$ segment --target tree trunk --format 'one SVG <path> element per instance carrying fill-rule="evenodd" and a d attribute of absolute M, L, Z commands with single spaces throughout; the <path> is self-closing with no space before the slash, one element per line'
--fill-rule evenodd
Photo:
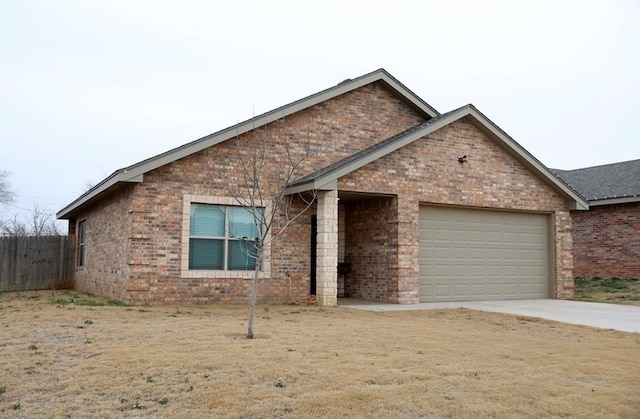
<path fill-rule="evenodd" d="M 255 309 L 256 302 L 257 298 L 257 294 L 258 282 L 260 270 L 262 263 L 262 248 L 260 248 L 256 259 L 256 266 L 254 272 L 254 276 L 252 280 L 251 286 L 250 299 L 250 308 L 249 313 L 248 326 L 247 339 L 253 339 L 254 337 L 253 329 Z"/>

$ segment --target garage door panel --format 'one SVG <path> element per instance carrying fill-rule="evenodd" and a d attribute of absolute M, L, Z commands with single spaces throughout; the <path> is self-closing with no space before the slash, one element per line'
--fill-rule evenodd
<path fill-rule="evenodd" d="M 435 268 L 435 273 L 436 277 L 451 277 L 452 274 L 451 269 L 452 267 L 449 265 L 436 265 Z"/>
<path fill-rule="evenodd" d="M 468 230 L 468 238 L 469 242 L 474 242 L 483 243 L 485 242 L 485 238 L 484 234 L 486 234 L 482 231 L 480 231 Z"/>
<path fill-rule="evenodd" d="M 549 216 L 544 214 L 518 213 L 461 208 L 435 207 L 426 206 L 420 208 L 420 249 L 419 253 L 420 281 L 420 301 L 454 301 L 488 299 L 545 298 L 548 294 L 549 272 Z"/>

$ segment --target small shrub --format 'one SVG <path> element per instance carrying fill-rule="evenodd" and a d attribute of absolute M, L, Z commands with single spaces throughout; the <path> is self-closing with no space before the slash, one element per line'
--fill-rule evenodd
<path fill-rule="evenodd" d="M 12 410 L 20 410 L 22 407 L 20 402 L 15 402 L 17 403 L 14 403 L 11 407 Z"/>
<path fill-rule="evenodd" d="M 274 383 L 274 386 L 278 388 L 284 388 L 285 386 L 284 380 L 282 378 L 278 378 Z"/>
<path fill-rule="evenodd" d="M 139 398 L 136 398 L 133 404 L 132 405 L 132 409 L 139 410 L 145 409 L 144 408 L 144 406 L 140 403 Z"/>
<path fill-rule="evenodd" d="M 68 301 L 64 299 L 54 299 L 56 300 L 52 300 L 51 303 L 57 305 L 55 306 L 59 306 L 63 307 L 70 303 Z"/>
<path fill-rule="evenodd" d="M 84 324 L 89 325 L 91 325 L 95 323 L 90 319 L 88 319 L 84 321 Z"/>
<path fill-rule="evenodd" d="M 165 405 L 168 404 L 169 400 L 167 397 L 164 397 L 162 398 L 157 402 L 161 405 Z"/>
<path fill-rule="evenodd" d="M 36 350 L 38 349 L 37 345 L 33 344 L 29 346 L 28 349 L 32 350 Z"/>
<path fill-rule="evenodd" d="M 6 393 L 6 387 L 2 386 L 4 387 L 0 387 L 0 396 Z"/>

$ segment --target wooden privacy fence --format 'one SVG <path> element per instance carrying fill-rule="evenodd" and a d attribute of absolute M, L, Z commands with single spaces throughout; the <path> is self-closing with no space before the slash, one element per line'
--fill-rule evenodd
<path fill-rule="evenodd" d="M 9 291 L 72 288 L 75 258 L 74 257 L 74 239 L 68 236 L 13 236 L 11 237 L 0 237 L 0 291 Z"/>

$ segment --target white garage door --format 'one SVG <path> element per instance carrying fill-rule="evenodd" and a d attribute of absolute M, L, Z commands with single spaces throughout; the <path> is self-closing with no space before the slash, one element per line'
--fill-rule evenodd
<path fill-rule="evenodd" d="M 549 215 L 513 212 L 430 206 L 421 206 L 420 211 L 420 249 L 419 258 L 420 280 L 420 302 L 507 299 L 548 298 L 550 280 Z"/>

